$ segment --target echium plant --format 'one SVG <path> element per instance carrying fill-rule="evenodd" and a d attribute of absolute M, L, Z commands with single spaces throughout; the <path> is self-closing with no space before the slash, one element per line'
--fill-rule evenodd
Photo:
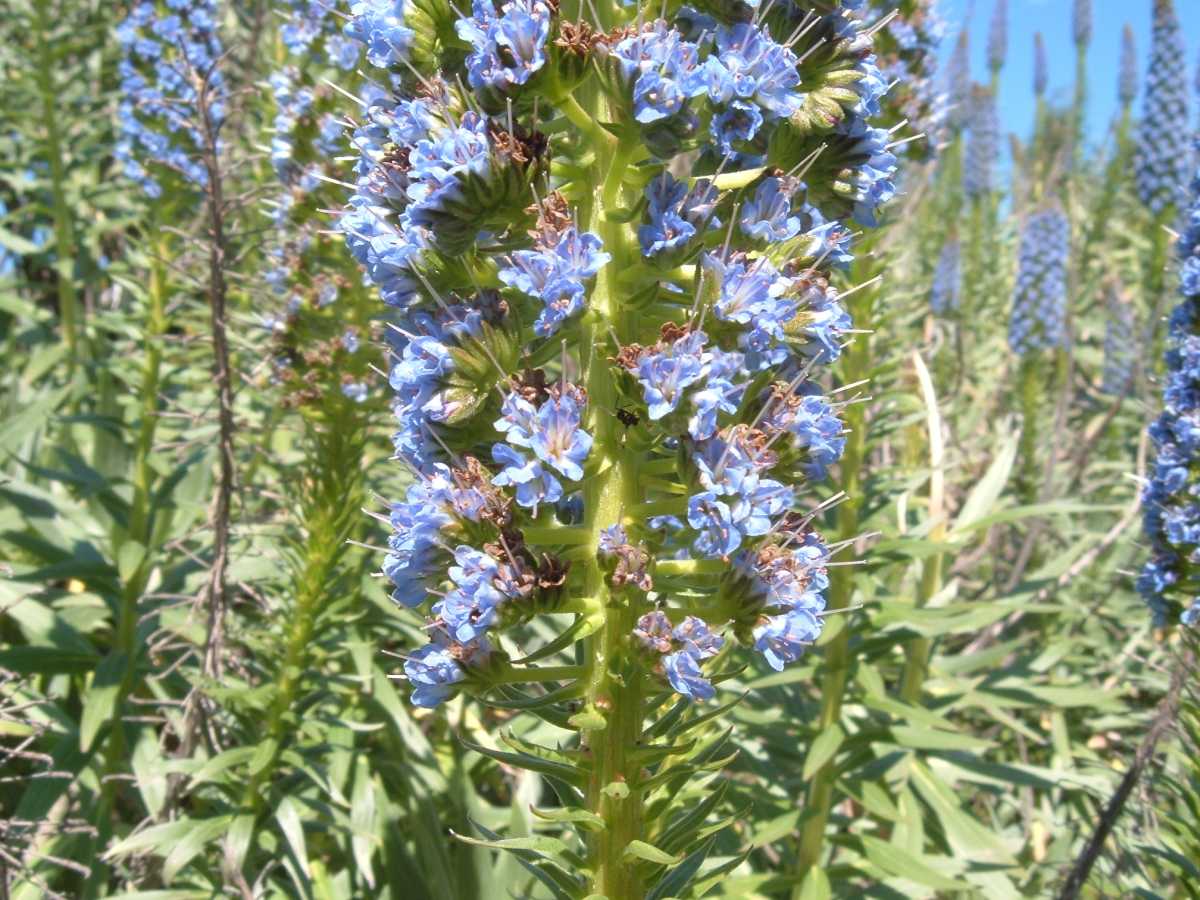
<path fill-rule="evenodd" d="M 1008 34 L 1008 19 L 1007 0 L 997 0 L 989 26 L 987 46 L 987 57 L 989 70 L 995 75 L 1003 68 L 1007 54 Z"/>
<path fill-rule="evenodd" d="M 553 815 L 587 825 L 587 840 L 536 866 L 558 895 L 637 898 L 695 836 L 703 816 L 679 817 L 672 799 L 691 772 L 720 766 L 722 741 L 681 739 L 704 720 L 687 711 L 733 672 L 735 645 L 747 646 L 776 670 L 797 659 L 821 634 L 830 548 L 813 529 L 818 486 L 844 447 L 837 403 L 824 396 L 815 376 L 839 354 L 852 326 L 829 275 L 849 262 L 852 229 L 874 223 L 878 206 L 892 195 L 896 163 L 886 131 L 871 126 L 886 87 L 854 3 L 708 4 L 701 10 L 676 5 L 475 0 L 468 17 L 447 4 L 356 3 L 349 28 L 365 38 L 381 82 L 356 110 L 357 188 L 339 222 L 349 247 L 399 321 L 388 332 L 396 419 L 395 450 L 413 479 L 405 498 L 390 505 L 390 551 L 382 563 L 397 605 L 423 613 L 429 642 L 408 652 L 404 668 L 415 704 L 432 708 L 461 691 L 497 706 L 526 708 L 568 731 L 557 750 L 507 738 L 512 752 L 479 751 L 545 774 L 566 808 Z M 517 654 L 551 618 L 574 616 L 555 640 Z M 678 893 L 689 871 L 666 873 L 660 892 Z"/>
<path fill-rule="evenodd" d="M 986 197 L 994 190 L 994 171 L 999 151 L 1000 129 L 994 95 L 991 89 L 977 85 L 974 92 L 968 140 L 963 171 L 963 189 L 966 196 L 971 199 Z"/>
<path fill-rule="evenodd" d="M 1200 507 L 1196 495 L 1198 463 L 1200 459 L 1200 174 L 1192 183 L 1194 204 L 1179 243 L 1181 300 L 1168 319 L 1168 341 L 1163 378 L 1163 409 L 1148 431 L 1155 451 L 1154 467 L 1145 484 L 1142 498 L 1144 531 L 1152 552 L 1138 577 L 1137 588 L 1149 606 L 1156 626 L 1163 627 L 1181 614 L 1184 625 L 1200 624 L 1200 573 L 1196 569 L 1200 553 Z"/>
<path fill-rule="evenodd" d="M 204 160 L 207 128 L 219 129 L 225 113 L 224 78 L 217 64 L 223 52 L 217 30 L 217 6 L 214 0 L 172 0 L 163 14 L 150 2 L 136 2 L 115 33 L 123 51 L 119 64 L 121 99 L 118 114 L 121 136 L 115 147 L 115 156 L 123 165 L 125 176 L 141 186 L 150 197 L 163 195 L 163 180 L 171 171 L 200 189 L 207 185 L 209 176 Z"/>
<path fill-rule="evenodd" d="M 1033 92 L 1039 100 L 1044 97 L 1048 84 L 1048 64 L 1043 36 L 1040 32 L 1036 32 L 1034 36 L 1033 81 Z"/>
<path fill-rule="evenodd" d="M 1155 0 L 1151 53 L 1148 65 L 1142 115 L 1137 142 L 1136 180 L 1140 198 L 1155 216 L 1169 215 L 1169 209 L 1182 210 L 1190 165 L 1192 124 L 1189 120 L 1189 86 L 1186 51 L 1180 25 L 1171 0 Z"/>
<path fill-rule="evenodd" d="M 938 258 L 929 295 L 931 311 L 938 316 L 953 314 L 959 308 L 960 292 L 960 268 L 961 246 L 957 237 L 952 235 L 946 239 Z"/>
<path fill-rule="evenodd" d="M 1009 333 L 1009 345 L 1014 354 L 1021 356 L 1043 349 L 1065 348 L 1067 344 L 1067 266 L 1069 251 L 1069 223 L 1063 211 L 1056 203 L 1034 212 L 1025 223 L 1019 247 L 1018 270 L 1013 296 Z"/>
<path fill-rule="evenodd" d="M 1130 25 L 1126 24 L 1123 28 L 1118 70 L 1118 99 L 1122 108 L 1127 109 L 1136 98 L 1138 86 L 1136 44 L 1133 31 Z"/>

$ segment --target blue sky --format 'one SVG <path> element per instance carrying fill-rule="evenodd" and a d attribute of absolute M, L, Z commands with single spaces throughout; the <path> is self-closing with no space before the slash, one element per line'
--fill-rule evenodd
<path fill-rule="evenodd" d="M 1034 33 L 1041 31 L 1046 42 L 1050 85 L 1046 95 L 1054 102 L 1069 103 L 1074 93 L 1075 53 L 1071 26 L 1073 0 L 1009 0 L 1008 53 L 1000 84 L 998 104 L 1004 134 L 1015 133 L 1024 138 L 1031 131 L 1035 105 L 1032 86 Z M 1102 142 L 1117 111 L 1117 78 L 1122 26 L 1127 22 L 1134 28 L 1138 59 L 1139 93 L 1134 109 L 1139 110 L 1151 38 L 1151 12 L 1154 0 L 1093 0 L 1093 36 L 1088 55 L 1088 95 L 1087 128 L 1090 142 Z M 969 33 L 972 76 L 979 82 L 989 81 L 986 57 L 987 36 L 995 0 L 940 0 L 939 6 L 948 26 L 942 57 L 948 56 L 963 26 Z M 1200 48 L 1200 0 L 1174 0 L 1189 51 L 1189 83 L 1193 85 L 1197 52 Z M 1197 116 L 1193 98 L 1193 120 Z"/>

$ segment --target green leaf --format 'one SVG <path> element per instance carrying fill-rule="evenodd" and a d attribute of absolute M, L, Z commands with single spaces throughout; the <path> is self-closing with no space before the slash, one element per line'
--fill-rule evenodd
<path fill-rule="evenodd" d="M 622 853 L 622 859 L 639 859 L 659 865 L 675 865 L 681 862 L 684 854 L 671 855 L 646 842 L 638 840 L 632 840 L 624 849 Z"/>
<path fill-rule="evenodd" d="M 280 802 L 275 812 L 275 817 L 284 836 L 290 850 L 302 874 L 307 878 L 311 877 L 305 837 L 298 804 L 291 796 L 285 795 Z"/>
<path fill-rule="evenodd" d="M 112 719 L 115 707 L 127 666 L 127 655 L 114 651 L 104 658 L 96 669 L 89 687 L 84 695 L 82 715 L 80 725 L 80 748 L 84 751 L 89 750 L 99 730 Z"/>
<path fill-rule="evenodd" d="M 921 858 L 885 841 L 864 834 L 861 838 L 867 859 L 886 872 L 917 883 L 940 890 L 971 890 L 972 885 L 941 874 L 928 864 L 928 858 Z"/>
<path fill-rule="evenodd" d="M 575 824 L 586 830 L 596 832 L 604 830 L 606 826 L 604 818 L 589 810 L 575 807 L 543 809 L 531 806 L 530 811 L 535 817 L 546 821 Z"/>
<path fill-rule="evenodd" d="M 845 738 L 845 733 L 838 723 L 834 723 L 822 731 L 812 742 L 805 760 L 802 776 L 803 780 L 808 781 L 829 761 L 833 758 Z"/>
<path fill-rule="evenodd" d="M 832 887 L 828 876 L 820 866 L 813 866 L 806 874 L 801 886 L 797 900 L 831 900 L 833 896 Z"/>

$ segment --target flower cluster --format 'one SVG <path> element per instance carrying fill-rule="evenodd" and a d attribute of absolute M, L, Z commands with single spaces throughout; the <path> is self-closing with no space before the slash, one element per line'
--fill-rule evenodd
<path fill-rule="evenodd" d="M 1103 393 L 1119 397 L 1127 395 L 1132 388 L 1137 358 L 1137 345 L 1133 336 L 1137 334 L 1133 305 L 1121 296 L 1115 281 L 1106 287 L 1106 303 L 1107 317 L 1105 325 L 1104 358 L 1101 389 Z"/>
<path fill-rule="evenodd" d="M 118 109 L 120 136 L 114 151 L 126 177 L 138 184 L 151 198 L 163 195 L 161 167 L 174 172 L 196 187 L 205 187 L 208 177 L 201 155 L 206 143 L 205 130 L 217 132 L 224 117 L 225 84 L 217 64 L 223 52 L 217 29 L 217 5 L 215 0 L 169 0 L 167 15 L 161 15 L 154 3 L 143 0 L 134 4 L 115 32 L 122 51 L 119 67 L 121 99 Z"/>
<path fill-rule="evenodd" d="M 930 306 L 934 315 L 943 316 L 958 310 L 960 297 L 960 267 L 961 245 L 957 238 L 951 236 L 944 243 L 937 262 L 930 292 Z"/>
<path fill-rule="evenodd" d="M 1118 71 L 1118 94 L 1120 105 L 1127 108 L 1132 104 L 1136 96 L 1138 85 L 1136 47 L 1132 28 L 1127 24 L 1123 27 L 1121 48 Z"/>
<path fill-rule="evenodd" d="M 878 67 L 885 81 L 892 85 L 883 103 L 882 120 L 892 127 L 906 121 L 913 132 L 926 135 L 926 139 L 903 144 L 906 155 L 927 156 L 937 151 L 937 140 L 946 120 L 948 100 L 947 92 L 936 76 L 940 46 L 946 32 L 946 22 L 939 12 L 936 0 L 871 0 L 868 10 L 864 10 L 864 23 L 869 26 L 888 16 L 888 25 L 877 33 L 875 44 Z"/>
<path fill-rule="evenodd" d="M 1156 455 L 1152 473 L 1144 486 L 1142 501 L 1145 534 L 1152 551 L 1139 576 L 1136 586 L 1150 607 L 1156 626 L 1165 626 L 1173 614 L 1183 610 L 1182 621 L 1187 625 L 1200 624 L 1200 585 L 1195 568 L 1200 555 L 1200 504 L 1197 500 L 1196 483 L 1197 462 L 1200 458 L 1200 174 L 1191 185 L 1195 202 L 1179 245 L 1182 299 L 1169 318 L 1169 346 L 1163 383 L 1163 410 L 1148 429 Z"/>
<path fill-rule="evenodd" d="M 327 263 L 331 241 L 319 209 L 337 204 L 337 191 L 330 183 L 337 156 L 347 148 L 347 127 L 340 113 L 339 96 L 322 81 L 354 67 L 360 59 L 361 44 L 341 34 L 341 20 L 327 3 L 316 0 L 291 0 L 279 11 L 285 20 L 279 33 L 288 55 L 285 63 L 269 76 L 266 86 L 276 109 L 270 125 L 269 155 L 279 185 L 275 197 L 267 204 L 272 228 L 263 251 L 269 263 L 263 277 L 278 305 L 259 314 L 271 340 L 270 376 L 288 405 L 319 406 L 330 393 L 338 393 L 355 403 L 368 400 L 370 375 L 364 338 L 371 326 L 361 309 L 347 309 L 343 302 L 336 314 L 330 307 L 354 292 L 354 272 L 331 272 Z"/>
<path fill-rule="evenodd" d="M 663 19 L 623 8 L 621 25 L 602 34 L 545 0 L 477 1 L 438 37 L 454 50 L 425 54 L 419 45 L 432 26 L 425 8 L 411 3 L 354 2 L 346 29 L 397 90 L 366 89 L 352 136 L 355 189 L 338 221 L 349 250 L 389 310 L 397 457 L 413 471 L 407 497 L 390 508 L 389 552 L 383 566 L 397 604 L 423 612 L 431 641 L 404 663 L 418 705 L 434 705 L 456 692 L 520 683 L 501 634 L 544 612 L 573 612 L 642 660 L 643 674 L 696 701 L 712 697 L 711 659 L 733 642 L 755 648 L 774 669 L 794 660 L 820 634 L 829 553 L 803 514 L 806 484 L 824 479 L 845 448 L 840 408 L 815 381 L 821 366 L 837 359 L 854 328 L 830 277 L 851 262 L 852 223 L 870 226 L 893 193 L 897 164 L 889 131 L 875 126 L 889 83 L 872 52 L 872 31 L 848 4 L 784 4 L 755 18 L 682 8 Z M 722 570 L 721 578 L 692 579 L 707 566 Z"/>
<path fill-rule="evenodd" d="M 1155 0 L 1152 45 L 1147 74 L 1143 110 L 1137 143 L 1136 166 L 1136 181 L 1140 198 L 1157 217 L 1170 208 L 1182 210 L 1191 160 L 1187 55 L 1180 25 L 1171 0 Z"/>
<path fill-rule="evenodd" d="M 1078 48 L 1085 48 L 1091 41 L 1093 24 L 1091 0 L 1074 0 L 1072 21 L 1074 42 Z"/>
<path fill-rule="evenodd" d="M 1003 68 L 1007 52 L 1008 36 L 1008 19 L 1007 0 L 997 0 L 989 28 L 987 48 L 987 56 L 989 68 L 996 73 Z"/>
<path fill-rule="evenodd" d="M 713 633 L 704 621 L 694 616 L 687 616 L 675 627 L 661 610 L 645 613 L 639 620 L 632 635 L 642 648 L 657 659 L 656 668 L 661 671 L 672 688 L 680 694 L 695 700 L 709 700 L 716 694 L 713 685 L 702 675 L 701 662 L 718 654 L 724 643 L 724 638 Z"/>
<path fill-rule="evenodd" d="M 978 86 L 975 91 L 968 142 L 963 171 L 963 186 L 966 196 L 973 199 L 987 196 L 994 188 L 994 170 L 999 151 L 1000 126 L 994 96 L 990 89 Z"/>
<path fill-rule="evenodd" d="M 1069 252 L 1069 223 L 1061 208 L 1055 205 L 1041 209 L 1030 216 L 1024 226 L 1019 250 L 1017 279 L 1014 288 L 1008 340 L 1012 351 L 1020 356 L 1042 349 L 1063 348 L 1067 347 L 1067 293 L 1066 274 Z"/>

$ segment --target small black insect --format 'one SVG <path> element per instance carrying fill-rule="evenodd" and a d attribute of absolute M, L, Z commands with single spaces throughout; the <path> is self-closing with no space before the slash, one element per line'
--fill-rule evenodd
<path fill-rule="evenodd" d="M 622 407 L 615 409 L 615 414 L 617 418 L 626 428 L 635 427 L 640 423 L 640 418 L 638 414 L 630 409 Z"/>

